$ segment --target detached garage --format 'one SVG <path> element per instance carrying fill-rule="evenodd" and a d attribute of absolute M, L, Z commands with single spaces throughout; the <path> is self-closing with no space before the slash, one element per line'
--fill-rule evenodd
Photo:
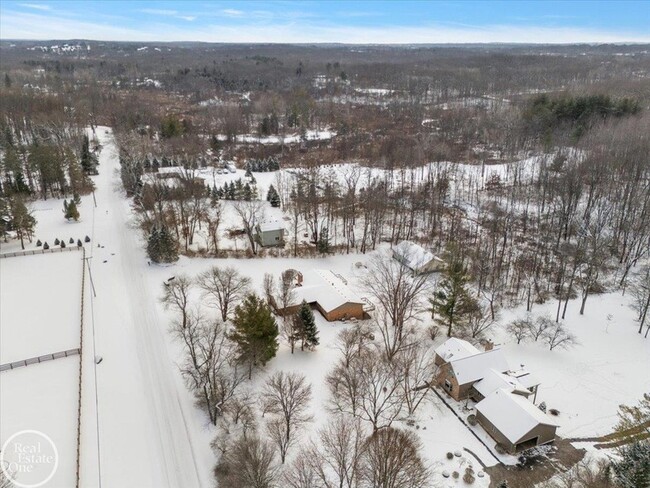
<path fill-rule="evenodd" d="M 490 394 L 476 405 L 476 416 L 478 421 L 489 434 L 511 454 L 540 445 L 546 444 L 554 441 L 557 425 L 551 418 L 523 396 L 514 394 L 506 389 L 499 389 Z"/>

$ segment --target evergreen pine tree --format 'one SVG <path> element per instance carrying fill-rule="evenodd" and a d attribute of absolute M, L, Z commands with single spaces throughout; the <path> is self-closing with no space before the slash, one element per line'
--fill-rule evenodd
<path fill-rule="evenodd" d="M 42 243 L 40 239 L 38 240 L 37 241 L 36 246 L 39 247 L 43 246 L 42 245 Z"/>
<path fill-rule="evenodd" d="M 57 245 L 61 244 L 60 243 L 60 240 L 57 238 L 55 238 L 54 244 Z"/>
<path fill-rule="evenodd" d="M 156 226 L 154 226 L 148 238 L 147 245 L 147 253 L 151 261 L 156 263 L 161 262 L 160 237 L 160 234 Z"/>
<path fill-rule="evenodd" d="M 90 237 L 86 235 L 84 241 L 85 242 L 87 243 L 91 241 Z"/>
<path fill-rule="evenodd" d="M 46 241 L 43 245 L 43 249 L 46 250 L 50 248 L 49 244 Z"/>
<path fill-rule="evenodd" d="M 461 262 L 457 261 L 450 264 L 445 271 L 442 279 L 438 285 L 438 289 L 430 300 L 432 312 L 436 321 L 441 325 L 448 326 L 447 336 L 451 338 L 453 326 L 464 325 L 470 317 L 472 313 L 476 312 L 478 305 L 476 301 L 471 295 L 467 287 L 469 279 Z"/>
<path fill-rule="evenodd" d="M 74 200 L 72 200 L 68 203 L 64 199 L 64 208 L 65 218 L 68 220 L 73 219 L 78 222 L 80 215 Z"/>
<path fill-rule="evenodd" d="M 69 239 L 69 243 L 71 244 L 75 244 L 73 243 L 75 242 L 73 238 L 72 237 Z"/>
<path fill-rule="evenodd" d="M 299 333 L 301 341 L 301 351 L 306 346 L 310 349 L 318 345 L 319 344 L 318 333 L 313 312 L 310 306 L 304 301 L 303 301 L 298 313 L 300 328 Z"/>
<path fill-rule="evenodd" d="M 631 488 L 646 487 L 650 486 L 650 441 L 636 441 L 618 449 L 618 453 L 621 458 L 612 462 L 611 466 L 615 477 L 621 487 L 626 488 Z"/>
<path fill-rule="evenodd" d="M 66 246 L 65 242 L 63 241 L 60 242 L 60 247 L 63 248 L 67 247 Z"/>
<path fill-rule="evenodd" d="M 166 226 L 163 225 L 159 232 L 159 236 L 160 262 L 164 262 L 169 263 L 174 262 L 178 260 L 178 247 L 176 242 L 174 238 Z"/>
<path fill-rule="evenodd" d="M 81 239 L 78 239 L 77 241 L 77 245 L 78 247 L 82 247 L 83 245 Z"/>
<path fill-rule="evenodd" d="M 329 239 L 328 228 L 324 226 L 321 230 L 317 244 L 318 251 L 323 254 L 329 253 L 330 249 L 330 244 Z"/>
<path fill-rule="evenodd" d="M 81 153 L 81 164 L 82 168 L 86 174 L 96 174 L 96 170 L 94 158 L 90 152 L 89 145 L 89 139 L 87 135 L 84 135 L 83 137 Z"/>
<path fill-rule="evenodd" d="M 249 366 L 249 380 L 252 375 L 252 368 L 258 366 L 263 366 L 276 355 L 278 347 L 278 328 L 275 320 L 268 305 L 254 294 L 249 294 L 235 309 L 233 321 L 234 330 L 230 335 L 230 339 L 237 343 L 240 360 Z"/>

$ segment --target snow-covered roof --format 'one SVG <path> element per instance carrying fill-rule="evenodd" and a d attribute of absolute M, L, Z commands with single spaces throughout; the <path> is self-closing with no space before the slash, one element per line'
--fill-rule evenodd
<path fill-rule="evenodd" d="M 409 241 L 402 241 L 393 248 L 394 252 L 400 256 L 406 266 L 411 269 L 414 270 L 418 269 L 427 264 L 433 260 L 441 260 L 435 256 L 431 252 L 427 251 L 419 245 Z"/>
<path fill-rule="evenodd" d="M 481 353 L 477 348 L 467 341 L 456 338 L 450 338 L 435 349 L 435 353 L 439 356 L 446 362 L 453 360 L 459 359 Z"/>
<path fill-rule="evenodd" d="M 482 379 L 489 370 L 493 369 L 499 372 L 506 372 L 509 368 L 506 359 L 501 349 L 493 349 L 493 350 L 482 352 L 478 354 L 455 360 L 449 362 L 459 384 L 461 385 L 473 382 Z"/>
<path fill-rule="evenodd" d="M 511 393 L 506 389 L 498 389 L 476 405 L 476 409 L 487 419 L 511 442 L 515 444 L 522 440 L 533 428 L 540 424 L 554 426 L 558 426 L 551 418 L 523 396 Z"/>
<path fill-rule="evenodd" d="M 274 231 L 284 229 L 284 225 L 283 222 L 277 220 L 274 220 L 270 221 L 264 221 L 259 223 L 259 228 L 261 232 Z"/>
<path fill-rule="evenodd" d="M 524 369 L 522 369 L 515 371 L 508 371 L 506 374 L 511 377 L 516 378 L 519 383 L 527 389 L 536 386 L 540 384 L 540 380 L 536 376 L 532 374 L 528 371 Z"/>
<path fill-rule="evenodd" d="M 294 288 L 295 299 L 294 304 L 300 304 L 303 300 L 309 303 L 317 302 L 322 309 L 327 312 L 333 311 L 347 302 L 365 304 L 349 287 L 345 279 L 329 270 L 315 269 L 307 272 L 303 274 L 303 286 Z"/>
<path fill-rule="evenodd" d="M 485 398 L 498 389 L 504 389 L 511 392 L 514 391 L 527 395 L 531 392 L 515 378 L 491 368 L 480 381 L 477 382 L 472 386 Z"/>

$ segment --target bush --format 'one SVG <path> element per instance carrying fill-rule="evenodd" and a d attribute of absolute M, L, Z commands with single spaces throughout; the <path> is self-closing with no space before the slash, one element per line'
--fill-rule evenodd
<path fill-rule="evenodd" d="M 84 241 L 84 242 L 89 243 L 91 241 L 90 237 L 86 235 Z"/>
<path fill-rule="evenodd" d="M 73 238 L 72 237 L 69 239 L 69 243 L 71 244 L 75 244 L 73 243 L 75 242 Z"/>
<path fill-rule="evenodd" d="M 497 453 L 503 455 L 504 453 L 505 455 L 507 451 L 503 445 L 499 443 L 498 442 L 495 446 L 495 449 Z"/>
<path fill-rule="evenodd" d="M 434 325 L 432 325 L 428 327 L 427 332 L 431 340 L 433 341 L 437 338 L 439 331 L 439 330 L 438 326 Z"/>
<path fill-rule="evenodd" d="M 452 476 L 454 479 L 458 479 L 460 476 L 458 472 L 456 471 L 455 470 L 452 474 Z"/>
<path fill-rule="evenodd" d="M 57 245 L 59 245 L 61 241 L 57 238 L 55 238 L 54 244 Z"/>
<path fill-rule="evenodd" d="M 60 246 L 61 248 L 65 248 L 66 246 L 66 245 L 64 241 L 60 241 Z"/>
<path fill-rule="evenodd" d="M 83 245 L 81 240 L 79 238 L 77 241 L 77 245 L 78 247 L 82 247 Z"/>
<path fill-rule="evenodd" d="M 46 250 L 50 248 L 49 244 L 46 241 L 43 245 L 43 249 Z"/>
<path fill-rule="evenodd" d="M 454 456 L 452 452 L 447 452 L 446 455 L 447 459 L 450 460 L 454 458 Z"/>
<path fill-rule="evenodd" d="M 472 414 L 470 414 L 467 418 L 468 423 L 472 426 L 476 426 L 477 424 L 477 420 L 476 415 Z"/>
<path fill-rule="evenodd" d="M 471 472 L 467 471 L 463 477 L 463 480 L 468 484 L 473 484 L 475 480 L 475 478 Z"/>
<path fill-rule="evenodd" d="M 42 246 L 42 242 L 39 240 L 37 240 L 36 245 L 37 247 L 41 247 Z"/>
<path fill-rule="evenodd" d="M 553 409 L 549 409 L 549 413 L 554 416 L 559 416 L 560 413 L 559 410 L 552 408 Z"/>

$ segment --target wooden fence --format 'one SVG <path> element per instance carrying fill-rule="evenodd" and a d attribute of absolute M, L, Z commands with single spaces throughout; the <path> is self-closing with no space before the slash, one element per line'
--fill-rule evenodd
<path fill-rule="evenodd" d="M 17 361 L 0 365 L 0 372 L 14 369 L 53 360 L 71 356 L 80 355 L 80 348 L 76 348 L 31 358 Z"/>
<path fill-rule="evenodd" d="M 80 251 L 84 247 L 79 247 L 75 244 L 71 244 L 65 248 L 57 247 L 53 247 L 49 249 L 41 249 L 31 250 L 17 251 L 8 253 L 4 253 L 0 254 L 0 259 L 5 258 L 25 256 L 42 254 L 63 252 L 74 251 Z"/>

